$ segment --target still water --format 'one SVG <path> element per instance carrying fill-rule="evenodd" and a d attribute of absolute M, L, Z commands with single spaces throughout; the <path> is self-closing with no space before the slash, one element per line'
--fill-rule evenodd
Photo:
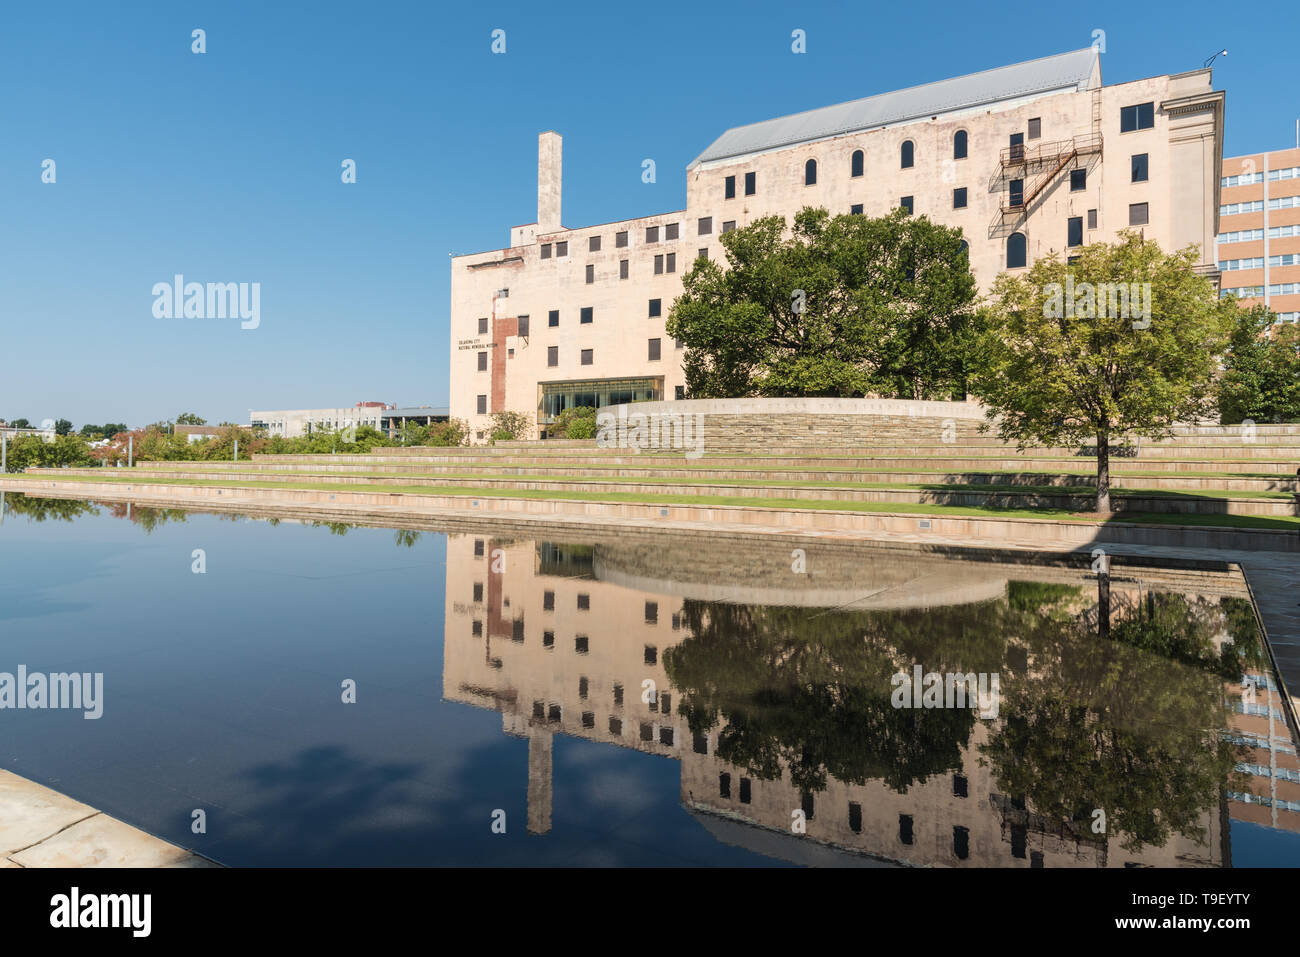
<path fill-rule="evenodd" d="M 1102 583 L 1087 568 L 957 561 L 903 551 L 711 543 L 686 537 L 546 541 L 519 530 L 407 531 L 7 496 L 0 531 L 0 674 L 102 673 L 102 716 L 88 721 L 83 710 L 0 707 L 0 765 L 227 865 L 782 865 L 1010 867 L 1239 866 L 1300 864 L 1300 767 L 1286 712 L 1239 577 L 1146 569 Z M 193 833 L 194 811 L 205 812 L 206 833 Z"/>

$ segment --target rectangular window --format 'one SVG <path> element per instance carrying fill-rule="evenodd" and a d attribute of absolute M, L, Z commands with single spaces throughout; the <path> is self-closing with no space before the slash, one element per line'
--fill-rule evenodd
<path fill-rule="evenodd" d="M 587 654 L 589 651 L 589 637 L 585 635 L 575 635 L 575 652 L 579 654 Z"/>
<path fill-rule="evenodd" d="M 736 227 L 736 221 L 725 221 L 722 225 L 722 233 L 725 234 L 731 231 L 734 231 Z"/>
<path fill-rule="evenodd" d="M 729 199 L 734 198 L 736 194 L 736 177 L 733 175 L 725 177 L 724 186 L 724 198 Z"/>
<path fill-rule="evenodd" d="M 899 839 L 902 844 L 910 846 L 913 842 L 913 819 L 911 815 L 899 815 Z"/>
<path fill-rule="evenodd" d="M 628 231 L 618 231 L 615 236 L 616 242 L 616 248 L 624 248 L 628 246 Z"/>
<path fill-rule="evenodd" d="M 487 371 L 488 367 L 487 357 L 488 355 L 486 351 L 481 351 L 477 353 L 477 371 Z"/>
<path fill-rule="evenodd" d="M 747 778 L 741 778 L 739 793 L 739 798 L 741 803 L 750 804 L 752 795 L 751 786 L 751 780 Z"/>
<path fill-rule="evenodd" d="M 849 825 L 851 830 L 855 833 L 861 833 L 862 827 L 862 811 L 861 804 L 856 802 L 849 802 Z"/>
<path fill-rule="evenodd" d="M 684 386 L 679 385 L 675 386 L 674 395 L 675 400 L 679 401 L 685 399 L 685 393 Z"/>
<path fill-rule="evenodd" d="M 707 260 L 709 258 L 708 253 L 708 248 L 706 247 L 704 248 L 700 248 L 697 252 L 697 259 L 703 259 Z"/>
<path fill-rule="evenodd" d="M 540 248 L 540 259 L 549 259 L 552 255 L 552 245 L 548 243 L 546 244 L 542 244 Z"/>
<path fill-rule="evenodd" d="M 646 227 L 645 234 L 645 242 L 649 244 L 658 242 L 659 238 L 659 226 L 653 226 L 651 227 Z"/>
<path fill-rule="evenodd" d="M 1023 179 L 1013 179 L 1009 181 L 1009 187 L 1008 206 L 1014 208 L 1023 206 Z"/>
<path fill-rule="evenodd" d="M 1067 221 L 1067 247 L 1077 247 L 1083 245 L 1083 221 L 1082 217 L 1070 217 Z"/>
<path fill-rule="evenodd" d="M 601 248 L 601 236 L 593 236 L 589 238 L 589 252 L 598 252 Z"/>
<path fill-rule="evenodd" d="M 675 253 L 669 253 L 666 257 L 666 273 L 675 273 L 676 255 Z"/>
<path fill-rule="evenodd" d="M 702 217 L 698 219 L 697 228 L 697 235 L 712 235 L 712 217 Z"/>
<path fill-rule="evenodd" d="M 850 210 L 850 215 L 862 215 L 864 212 L 864 204 L 852 204 Z"/>
<path fill-rule="evenodd" d="M 968 858 L 969 854 L 969 829 L 962 826 L 953 826 L 953 852 L 956 857 L 963 860 Z"/>
<path fill-rule="evenodd" d="M 1148 203 L 1137 203 L 1129 205 L 1129 225 L 1146 225 L 1149 221 L 1149 207 Z"/>
<path fill-rule="evenodd" d="M 1127 132 L 1152 128 L 1154 124 L 1154 102 L 1148 102 L 1124 107 L 1121 110 L 1121 132 Z"/>
<path fill-rule="evenodd" d="M 623 697 L 624 693 L 623 684 L 617 683 L 613 687 L 614 706 L 621 708 L 623 705 Z"/>
<path fill-rule="evenodd" d="M 1035 139 L 1041 137 L 1041 118 L 1030 118 L 1027 125 L 1028 129 L 1027 135 L 1029 139 Z"/>
<path fill-rule="evenodd" d="M 593 322 L 594 314 L 594 307 L 581 307 L 580 312 L 580 324 L 588 324 Z"/>
<path fill-rule="evenodd" d="M 558 346 L 548 346 L 547 353 L 547 367 L 558 367 Z"/>
<path fill-rule="evenodd" d="M 754 195 L 756 192 L 756 172 L 747 172 L 745 175 L 745 195 Z"/>
<path fill-rule="evenodd" d="M 530 323 L 528 315 L 521 315 L 517 317 L 517 329 L 516 336 L 526 338 L 529 336 Z"/>
<path fill-rule="evenodd" d="M 620 261 L 620 279 L 629 279 L 629 260 L 625 259 Z"/>
<path fill-rule="evenodd" d="M 657 664 L 657 646 L 646 645 L 644 648 L 644 656 L 643 658 L 644 664 L 653 666 Z"/>
<path fill-rule="evenodd" d="M 1144 182 L 1148 181 L 1149 174 L 1148 165 L 1148 153 L 1134 154 L 1131 157 L 1131 182 Z"/>
<path fill-rule="evenodd" d="M 902 196 L 900 202 L 900 207 L 906 210 L 909 215 L 913 214 L 914 206 L 913 196 Z"/>
<path fill-rule="evenodd" d="M 657 275 L 664 273 L 664 256 L 661 254 L 654 257 L 654 262 L 653 273 Z"/>
<path fill-rule="evenodd" d="M 578 610 L 590 610 L 590 598 L 589 594 L 579 593 L 576 597 L 576 606 Z"/>
<path fill-rule="evenodd" d="M 487 414 L 487 395 L 477 395 L 477 405 L 476 403 L 477 414 L 482 415 Z"/>
<path fill-rule="evenodd" d="M 559 327 L 559 310 L 550 310 L 548 313 L 548 327 Z"/>
<path fill-rule="evenodd" d="M 648 302 L 648 317 L 659 317 L 661 314 L 661 299 L 650 299 Z"/>
<path fill-rule="evenodd" d="M 657 623 L 658 619 L 657 615 L 658 611 L 658 607 L 657 602 L 646 601 L 644 605 L 644 619 L 646 623 L 653 624 Z M 651 340 L 652 342 L 658 340 Z"/>
<path fill-rule="evenodd" d="M 557 258 L 567 256 L 568 252 L 568 242 L 566 241 L 555 243 L 555 254 Z"/>
<path fill-rule="evenodd" d="M 588 366 L 593 364 L 593 349 L 583 349 L 581 352 L 581 365 Z"/>
<path fill-rule="evenodd" d="M 648 339 L 648 361 L 658 361 L 661 357 L 661 339 L 657 338 Z"/>
<path fill-rule="evenodd" d="M 953 190 L 953 209 L 967 208 L 967 188 L 957 188 Z"/>
<path fill-rule="evenodd" d="M 544 611 L 553 611 L 555 607 L 555 592 L 547 589 L 544 593 L 543 607 Z"/>
<path fill-rule="evenodd" d="M 729 773 L 722 772 L 719 777 L 719 794 L 721 798 L 730 799 L 731 793 L 731 777 Z"/>
<path fill-rule="evenodd" d="M 1096 230 L 1098 222 L 1097 209 L 1089 209 L 1087 212 L 1087 228 Z"/>
<path fill-rule="evenodd" d="M 1081 191 L 1086 189 L 1087 181 L 1087 173 L 1086 169 L 1074 169 L 1070 171 L 1070 191 Z"/>
<path fill-rule="evenodd" d="M 953 775 L 953 795 L 957 797 L 964 798 L 968 797 L 968 779 L 963 775 Z"/>
<path fill-rule="evenodd" d="M 488 333 L 488 318 L 478 318 L 478 335 L 484 335 Z"/>
<path fill-rule="evenodd" d="M 585 268 L 585 280 L 586 284 L 594 284 L 594 264 L 587 264 Z"/>
<path fill-rule="evenodd" d="M 665 234 L 665 240 L 677 240 L 679 237 L 679 223 L 671 223 L 664 226 Z"/>

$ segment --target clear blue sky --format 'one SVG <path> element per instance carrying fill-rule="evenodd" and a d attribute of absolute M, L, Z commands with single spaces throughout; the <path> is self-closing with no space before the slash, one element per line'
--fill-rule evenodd
<path fill-rule="evenodd" d="M 1231 54 L 1215 62 L 1215 87 L 1228 90 L 1226 150 L 1229 154 L 1290 146 L 1300 101 L 1295 74 L 1300 14 L 1255 8 L 1270 24 L 1212 3 L 1043 4 L 999 9 L 972 3 L 637 3 L 491 4 L 278 2 L 5 4 L 0 40 L 0 417 L 142 424 L 191 410 L 213 421 L 246 421 L 249 408 L 333 407 L 368 400 L 441 405 L 447 400 L 449 254 L 503 247 L 511 225 L 535 220 L 536 133 L 556 128 L 564 141 L 564 223 L 575 226 L 682 208 L 687 163 L 728 126 L 1087 46 L 1096 28 L 1107 34 L 1102 76 L 1109 83 L 1193 68 L 1222 46 Z M 245 331 L 232 319 L 154 319 L 152 286 L 178 273 L 190 280 L 261 283 L 261 327 Z M 506 55 L 490 53 L 492 29 L 506 29 Z M 794 28 L 806 30 L 808 53 L 789 52 Z M 641 161 L 656 160 L 658 183 L 641 183 Z M 357 161 L 357 184 L 339 182 L 346 157 Z M 207 53 L 190 53 L 194 28 L 206 30 Z M 57 183 L 40 182 L 44 159 L 56 161 Z"/>

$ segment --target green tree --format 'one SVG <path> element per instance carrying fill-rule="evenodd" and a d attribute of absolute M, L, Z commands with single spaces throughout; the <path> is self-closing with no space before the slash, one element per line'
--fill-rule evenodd
<path fill-rule="evenodd" d="M 860 396 L 879 393 L 912 398 L 949 397 L 964 390 L 966 357 L 974 327 L 976 290 L 961 232 L 900 211 L 879 219 L 852 214 L 832 217 L 825 209 L 806 208 L 797 213 L 789 233 L 783 216 L 767 216 L 721 237 L 729 266 L 699 258 L 683 278 L 684 291 L 670 310 L 666 331 L 685 343 L 684 368 L 691 397 L 774 396 Z"/>
<path fill-rule="evenodd" d="M 193 413 L 187 412 L 177 416 L 175 420 L 175 424 L 182 425 L 190 425 L 199 426 L 208 424 L 206 420 Z"/>
<path fill-rule="evenodd" d="M 61 418 L 55 421 L 55 432 L 57 436 L 68 436 L 72 431 L 73 426 L 72 422 L 66 419 Z"/>
<path fill-rule="evenodd" d="M 547 428 L 548 438 L 592 439 L 596 434 L 596 408 L 588 406 L 568 407 L 561 411 Z"/>
<path fill-rule="evenodd" d="M 30 429 L 31 427 L 29 420 L 25 418 L 17 418 L 10 423 L 10 427 L 17 429 Z"/>
<path fill-rule="evenodd" d="M 492 414 L 493 427 L 491 437 L 494 441 L 499 440 L 522 440 L 530 438 L 532 434 L 532 425 L 529 418 L 526 414 L 512 411 L 503 411 Z"/>
<path fill-rule="evenodd" d="M 1300 421 L 1300 327 L 1293 325 L 1276 325 L 1276 314 L 1262 304 L 1240 310 L 1237 324 L 1233 331 L 1220 384 L 1219 411 L 1224 423 L 1239 423 L 1246 419 L 1258 422 Z"/>
<path fill-rule="evenodd" d="M 1025 275 L 1002 274 L 997 278 L 980 347 L 980 366 L 974 389 L 1003 436 L 1025 444 L 1064 445 L 1095 438 L 1097 462 L 1097 512 L 1110 512 L 1109 454 L 1112 440 L 1127 435 L 1158 437 L 1170 434 L 1174 424 L 1206 415 L 1211 409 L 1216 368 L 1236 319 L 1232 302 L 1218 298 L 1209 280 L 1194 271 L 1198 258 L 1195 246 L 1167 255 L 1154 243 L 1128 231 L 1114 244 L 1097 243 L 1083 248 L 1070 266 L 1053 256 L 1039 259 Z"/>

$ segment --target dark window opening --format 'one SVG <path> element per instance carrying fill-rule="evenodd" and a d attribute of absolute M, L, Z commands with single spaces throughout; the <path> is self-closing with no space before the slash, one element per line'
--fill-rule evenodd
<path fill-rule="evenodd" d="M 1027 260 L 1027 242 L 1024 234 L 1016 232 L 1009 236 L 1007 242 L 1007 268 L 1025 267 Z"/>
<path fill-rule="evenodd" d="M 1124 107 L 1121 110 L 1121 132 L 1127 132 L 1152 128 L 1154 124 L 1154 102 L 1148 102 Z"/>

